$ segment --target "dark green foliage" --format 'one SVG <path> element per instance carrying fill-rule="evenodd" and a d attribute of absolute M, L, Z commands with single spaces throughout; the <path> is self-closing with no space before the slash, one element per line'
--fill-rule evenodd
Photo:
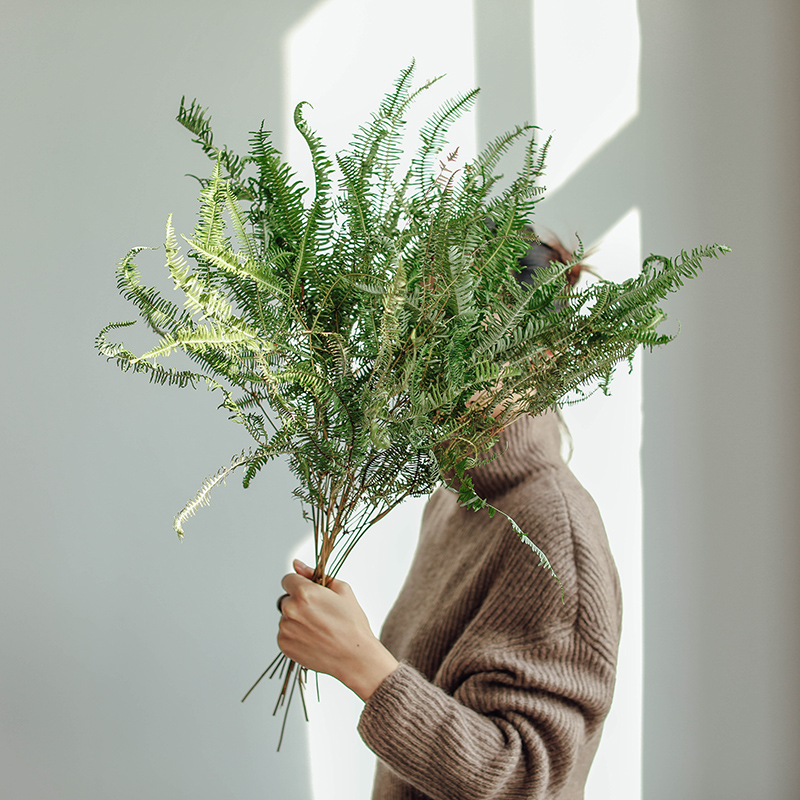
<path fill-rule="evenodd" d="M 263 127 L 251 135 L 249 153 L 242 157 L 215 145 L 206 113 L 195 103 L 181 105 L 178 117 L 215 164 L 209 178 L 201 180 L 199 220 L 184 259 L 169 218 L 165 244 L 167 268 L 186 298 L 183 310 L 140 282 L 133 249 L 118 266 L 118 286 L 159 339 L 155 347 L 140 356 L 106 340 L 108 331 L 131 323 L 109 324 L 98 337 L 97 349 L 125 370 L 146 372 L 152 381 L 195 387 L 202 382 L 223 393 L 222 408 L 248 431 L 255 444 L 207 481 L 175 521 L 176 530 L 228 473 L 241 468 L 247 486 L 267 460 L 286 453 L 300 484 L 296 492 L 313 520 L 317 545 L 317 576 L 333 575 L 366 529 L 409 495 L 427 494 L 448 475 L 457 477 L 461 502 L 477 509 L 487 504 L 474 494 L 468 473 L 506 425 L 524 413 L 534 414 L 578 396 L 594 383 L 606 388 L 616 363 L 629 360 L 640 343 L 652 347 L 670 340 L 656 329 L 665 316 L 655 304 L 699 271 L 701 260 L 727 250 L 716 245 L 680 254 L 675 260 L 651 255 L 639 276 L 619 284 L 600 280 L 579 291 L 568 291 L 563 263 L 537 272 L 532 286 L 519 285 L 512 274 L 519 258 L 531 245 L 530 222 L 542 190 L 539 184 L 546 147 L 537 148 L 531 126 L 521 126 L 490 143 L 479 156 L 460 170 L 457 151 L 442 157 L 450 125 L 475 102 L 476 91 L 449 100 L 421 127 L 419 147 L 407 171 L 398 175 L 405 112 L 415 96 L 433 82 L 411 92 L 412 65 L 403 72 L 370 121 L 357 131 L 349 148 L 331 158 L 304 118 L 304 103 L 298 104 L 293 121 L 310 148 L 315 184 L 312 196 L 282 159 Z M 506 191 L 494 192 L 499 158 L 519 140 L 525 144 L 521 170 Z M 161 360 L 178 349 L 196 364 L 195 370 L 166 369 Z M 549 569 L 544 555 L 517 529 Z"/>

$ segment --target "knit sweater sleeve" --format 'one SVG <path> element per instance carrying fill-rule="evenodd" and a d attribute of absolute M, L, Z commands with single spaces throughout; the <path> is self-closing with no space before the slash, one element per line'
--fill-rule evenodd
<path fill-rule="evenodd" d="M 445 681 L 454 688 L 450 693 L 404 662 L 382 683 L 365 705 L 358 728 L 365 742 L 396 775 L 432 800 L 465 800 L 493 798 L 551 798 L 566 783 L 585 743 L 599 728 L 609 708 L 613 691 L 615 664 L 581 633 L 575 603 L 551 605 L 558 628 L 531 638 L 530 622 L 533 616 L 542 624 L 542 609 L 524 605 L 536 595 L 534 590 L 531 597 L 523 597 L 516 613 L 503 613 L 492 626 L 480 619 L 481 635 L 473 637 L 467 629 L 442 669 L 451 673 Z M 491 597 L 482 611 L 492 610 Z M 553 580 L 541 572 L 537 580 Z M 544 593 L 553 598 L 552 586 Z M 499 602 L 509 608 L 507 598 Z"/>
<path fill-rule="evenodd" d="M 524 670 L 510 671 L 506 663 L 469 676 L 452 697 L 404 662 L 381 685 L 366 705 L 359 724 L 360 733 L 372 750 L 405 781 L 435 800 L 468 800 L 482 798 L 541 798 L 549 796 L 567 781 L 580 747 L 604 713 L 598 710 L 606 691 L 608 666 L 592 657 L 582 664 L 560 661 L 560 687 L 553 684 L 554 658 L 541 652 L 538 662 L 529 662 Z M 547 690 L 536 683 L 537 665 L 550 677 Z"/>

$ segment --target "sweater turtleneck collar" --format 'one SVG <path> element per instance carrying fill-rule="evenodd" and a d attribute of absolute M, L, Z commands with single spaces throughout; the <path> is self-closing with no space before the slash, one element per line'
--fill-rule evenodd
<path fill-rule="evenodd" d="M 477 495 L 486 499 L 501 494 L 517 485 L 529 476 L 562 463 L 560 422 L 556 411 L 548 411 L 534 417 L 529 415 L 521 417 L 502 431 L 498 443 L 487 452 L 496 457 L 491 461 L 468 471 Z"/>

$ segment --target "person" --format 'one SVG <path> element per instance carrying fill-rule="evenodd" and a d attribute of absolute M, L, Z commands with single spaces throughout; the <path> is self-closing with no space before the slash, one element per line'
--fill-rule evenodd
<path fill-rule="evenodd" d="M 613 695 L 621 621 L 621 594 L 617 573 L 597 506 L 561 458 L 561 422 L 554 409 L 535 417 L 523 416 L 503 430 L 489 461 L 469 471 L 478 494 L 513 518 L 550 559 L 561 583 L 540 567 L 537 556 L 514 535 L 506 518 L 460 507 L 456 494 L 440 486 L 426 503 L 418 545 L 408 576 L 378 638 L 374 634 L 349 584 L 337 579 L 324 588 L 311 580 L 313 570 L 299 561 L 284 579 L 278 644 L 283 653 L 304 667 L 333 675 L 365 701 L 358 726 L 360 735 L 378 757 L 373 800 L 469 800 L 473 799 L 580 800 Z M 528 252 L 530 266 L 554 257 L 547 251 Z"/>

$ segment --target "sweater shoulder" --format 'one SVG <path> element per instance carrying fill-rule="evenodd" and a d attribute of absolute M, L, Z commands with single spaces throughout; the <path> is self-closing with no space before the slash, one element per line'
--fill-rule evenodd
<path fill-rule="evenodd" d="M 567 467 L 563 465 L 546 470 L 516 486 L 496 501 L 496 505 L 511 517 L 546 556 L 557 576 L 540 567 L 538 557 L 514 535 L 509 522 L 506 538 L 498 540 L 504 562 L 497 578 L 503 582 L 506 591 L 519 596 L 520 600 L 538 604 L 538 610 L 531 609 L 529 621 L 537 633 L 536 640 L 565 637 L 571 634 L 578 636 L 607 661 L 615 664 L 621 626 L 621 596 L 618 575 L 599 510 L 592 497 Z"/>

